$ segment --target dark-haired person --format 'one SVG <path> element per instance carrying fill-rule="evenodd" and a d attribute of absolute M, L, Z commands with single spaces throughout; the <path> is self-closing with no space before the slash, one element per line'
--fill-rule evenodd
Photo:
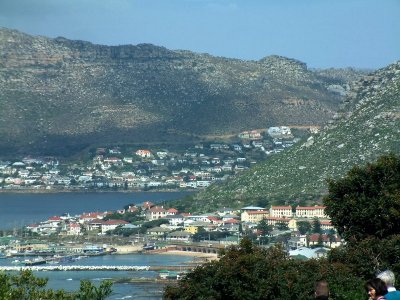
<path fill-rule="evenodd" d="M 395 282 L 395 276 L 393 272 L 389 270 L 387 270 L 378 274 L 377 277 L 381 279 L 385 282 L 388 292 L 385 296 L 386 299 L 389 300 L 400 300 L 400 291 L 397 291 L 395 287 L 394 288 Z"/>
<path fill-rule="evenodd" d="M 375 278 L 366 282 L 365 286 L 367 290 L 369 296 L 371 300 L 380 300 L 387 299 L 383 296 L 387 294 L 387 288 L 385 282 L 379 278 Z"/>

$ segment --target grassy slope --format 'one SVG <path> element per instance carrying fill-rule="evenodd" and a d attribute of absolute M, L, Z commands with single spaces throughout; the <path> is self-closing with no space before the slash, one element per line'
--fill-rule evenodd
<path fill-rule="evenodd" d="M 339 120 L 333 125 L 306 142 L 295 146 L 289 150 L 272 157 L 264 163 L 258 165 L 246 172 L 220 185 L 214 185 L 204 191 L 199 193 L 189 202 L 181 201 L 180 204 L 198 211 L 205 211 L 223 206 L 239 207 L 251 204 L 265 204 L 269 202 L 282 203 L 299 199 L 303 200 L 316 199 L 325 193 L 327 188 L 326 183 L 326 178 L 337 178 L 345 174 L 352 166 L 374 160 L 379 156 L 389 152 L 400 153 L 400 63 L 390 66 L 382 71 L 378 71 L 379 83 L 367 86 L 362 92 L 358 92 L 356 109 L 348 119 Z"/>

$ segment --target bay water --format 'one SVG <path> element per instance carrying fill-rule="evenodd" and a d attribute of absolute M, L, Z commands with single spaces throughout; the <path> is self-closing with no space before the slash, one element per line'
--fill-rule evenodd
<path fill-rule="evenodd" d="M 104 211 L 110 211 L 121 209 L 128 204 L 138 204 L 148 201 L 159 204 L 175 199 L 179 199 L 189 193 L 183 192 L 149 192 L 113 193 L 57 193 L 35 194 L 11 193 L 0 193 L 0 230 L 18 228 L 33 223 L 43 221 L 52 216 L 67 213 L 71 215 L 81 214 L 85 212 Z M 88 279 L 98 286 L 102 280 L 116 278 L 156 278 L 159 273 L 152 271 L 50 271 L 42 272 L 35 272 L 36 276 L 45 277 L 49 279 L 47 287 L 54 289 L 63 289 L 69 291 L 78 291 L 81 279 Z M 154 266 L 179 266 L 193 260 L 191 256 L 156 254 L 141 254 L 110 255 L 90 257 L 71 263 L 73 264 L 98 266 L 107 265 Z M 117 283 L 113 285 L 113 295 L 108 299 L 162 299 L 162 293 L 164 286 L 154 282 L 146 283 Z M 0 265 L 12 265 L 13 258 L 0 259 Z"/>
<path fill-rule="evenodd" d="M 187 192 L 115 192 L 73 193 L 68 192 L 64 193 L 0 193 L 0 230 L 17 228 L 37 222 L 46 220 L 50 217 L 67 213 L 71 215 L 93 212 L 113 211 L 120 209 L 129 204 L 139 204 L 148 201 L 161 205 L 167 201 L 181 198 L 190 193 Z"/>

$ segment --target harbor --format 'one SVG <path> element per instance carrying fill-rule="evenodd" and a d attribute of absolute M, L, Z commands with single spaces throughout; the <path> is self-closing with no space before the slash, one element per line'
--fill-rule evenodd
<path fill-rule="evenodd" d="M 111 265 L 107 266 L 91 265 L 37 265 L 28 266 L 30 265 L 20 266 L 0 266 L 0 271 L 19 271 L 28 269 L 34 271 L 162 271 L 160 270 L 177 271 L 191 270 L 200 264 L 188 264 L 190 265 L 176 266 L 149 266 Z"/>

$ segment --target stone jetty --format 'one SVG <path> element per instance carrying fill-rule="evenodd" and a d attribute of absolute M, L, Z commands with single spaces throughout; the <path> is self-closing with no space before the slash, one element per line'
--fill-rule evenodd
<path fill-rule="evenodd" d="M 47 266 L 43 265 L 33 266 L 0 266 L 0 271 L 19 271 L 23 270 L 42 271 L 104 271 L 148 271 L 171 270 L 188 270 L 192 269 L 198 265 L 174 266 L 120 266 L 122 265 L 114 266 L 96 266 L 74 265 L 55 265 Z"/>

